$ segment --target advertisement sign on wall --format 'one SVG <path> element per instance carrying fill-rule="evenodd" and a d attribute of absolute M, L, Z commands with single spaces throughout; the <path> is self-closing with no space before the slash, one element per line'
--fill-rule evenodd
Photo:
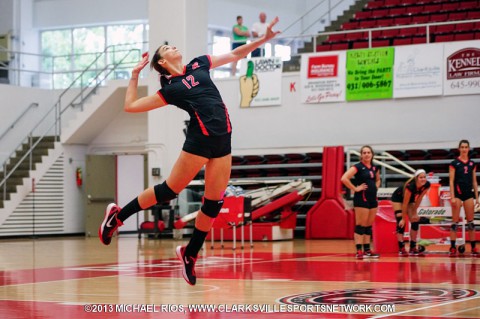
<path fill-rule="evenodd" d="M 345 101 L 345 70 L 346 52 L 331 52 L 322 54 L 314 54 L 302 55 L 301 68 L 301 93 L 302 103 L 319 103 Z"/>
<path fill-rule="evenodd" d="M 394 81 L 394 97 L 397 98 L 427 96 L 442 95 L 443 91 L 443 44 L 429 44 L 427 45 L 417 45 L 399 46 L 395 48 Z"/>
<path fill-rule="evenodd" d="M 379 48 L 356 50 L 351 50 L 347 51 L 346 98 L 347 101 L 361 100 L 382 99 L 392 98 L 393 94 L 393 73 L 394 51 L 394 47 Z"/>
<path fill-rule="evenodd" d="M 247 63 L 242 63 L 240 71 L 242 75 L 239 77 L 240 91 L 240 107 L 244 108 L 260 106 L 264 106 L 281 105 L 281 94 L 282 68 L 283 64 L 280 57 L 272 57 L 268 58 L 254 58 L 242 61 Z"/>
<path fill-rule="evenodd" d="M 444 95 L 478 94 L 480 91 L 480 41 L 467 41 L 465 42 L 459 42 L 445 43 L 444 52 L 444 64 L 446 68 L 444 78 Z"/>

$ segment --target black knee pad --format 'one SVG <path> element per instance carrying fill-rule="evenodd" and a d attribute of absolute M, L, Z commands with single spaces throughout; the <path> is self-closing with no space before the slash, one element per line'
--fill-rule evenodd
<path fill-rule="evenodd" d="M 396 228 L 396 232 L 397 234 L 401 234 L 403 235 L 405 231 L 405 227 L 400 227 L 399 224 L 400 220 L 401 222 L 402 217 L 396 216 L 396 221 L 397 223 Z"/>
<path fill-rule="evenodd" d="M 210 200 L 204 197 L 203 206 L 202 204 L 201 211 L 207 216 L 212 218 L 216 218 L 220 212 L 221 209 L 224 201 L 222 200 L 217 201 L 215 200 Z"/>
<path fill-rule="evenodd" d="M 466 227 L 467 225 L 467 230 L 472 231 L 470 230 L 475 230 L 475 225 L 473 220 L 469 222 L 467 222 Z"/>
<path fill-rule="evenodd" d="M 355 231 L 354 232 L 359 235 L 364 235 L 365 233 L 365 227 L 360 225 L 356 225 L 355 227 Z"/>
<path fill-rule="evenodd" d="M 372 226 L 367 226 L 363 228 L 365 229 L 364 233 L 366 235 L 367 235 L 371 236 L 372 234 Z"/>
<path fill-rule="evenodd" d="M 415 231 L 418 231 L 419 227 L 419 222 L 412 222 L 411 225 L 411 229 Z"/>
<path fill-rule="evenodd" d="M 177 194 L 171 190 L 169 186 L 164 181 L 162 184 L 158 184 L 154 186 L 154 191 L 157 202 L 158 203 L 163 203 L 171 200 L 177 197 Z"/>
<path fill-rule="evenodd" d="M 452 231 L 456 231 L 458 226 L 458 224 L 456 223 L 452 223 L 451 225 L 451 229 Z"/>

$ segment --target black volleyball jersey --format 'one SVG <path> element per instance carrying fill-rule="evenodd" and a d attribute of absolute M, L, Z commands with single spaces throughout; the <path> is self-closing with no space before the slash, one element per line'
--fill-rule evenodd
<path fill-rule="evenodd" d="M 454 181 L 454 185 L 459 186 L 463 189 L 473 189 L 473 173 L 476 167 L 476 165 L 473 161 L 469 159 L 468 161 L 464 162 L 458 157 L 451 162 L 450 166 L 455 170 Z"/>
<path fill-rule="evenodd" d="M 375 197 L 377 192 L 376 181 L 376 175 L 378 171 L 378 166 L 373 165 L 369 168 L 361 162 L 354 165 L 357 171 L 354 176 L 354 185 L 357 186 L 365 183 L 367 184 L 367 188 L 365 191 L 366 194 L 375 195 Z"/>
<path fill-rule="evenodd" d="M 188 112 L 190 116 L 190 122 L 188 128 L 189 133 L 197 134 L 199 133 L 208 136 L 220 136 L 231 132 L 231 124 L 227 109 L 217 88 L 210 77 L 210 71 L 211 63 L 210 56 L 204 55 L 194 59 L 184 67 L 184 71 L 182 75 L 167 77 L 167 82 L 157 93 L 166 103 L 174 105 Z"/>
<path fill-rule="evenodd" d="M 430 188 L 430 183 L 428 180 L 424 185 L 419 188 L 418 189 L 416 184 L 415 186 L 415 180 L 411 180 L 405 187 L 405 189 L 407 189 L 412 193 L 410 196 L 410 203 L 415 202 L 415 199 L 425 190 Z M 405 195 L 405 192 L 402 193 Z"/>
<path fill-rule="evenodd" d="M 411 193 L 410 200 L 409 198 L 409 203 L 411 203 L 415 202 L 415 200 L 420 194 L 431 186 L 430 182 L 428 181 L 422 186 L 419 188 L 416 187 L 415 179 L 410 181 L 405 186 L 401 186 L 396 189 L 392 195 L 392 201 L 395 202 L 403 202 L 404 197 L 405 193 L 405 189 L 408 189 Z"/>

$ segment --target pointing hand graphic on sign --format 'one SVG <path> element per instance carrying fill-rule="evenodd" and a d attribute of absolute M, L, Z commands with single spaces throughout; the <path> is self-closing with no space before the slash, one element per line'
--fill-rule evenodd
<path fill-rule="evenodd" d="M 240 85 L 240 92 L 241 96 L 240 107 L 245 108 L 250 107 L 252 101 L 254 97 L 258 94 L 259 88 L 259 81 L 257 75 L 253 74 L 254 68 L 254 64 L 252 61 L 248 61 L 246 75 L 239 77 Z"/>

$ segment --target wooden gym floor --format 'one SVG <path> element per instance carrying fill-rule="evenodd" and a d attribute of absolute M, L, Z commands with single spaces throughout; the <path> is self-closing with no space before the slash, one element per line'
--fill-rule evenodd
<path fill-rule="evenodd" d="M 254 247 L 232 250 L 232 242 L 226 242 L 223 250 L 218 243 L 212 251 L 209 241 L 197 263 L 197 285 L 193 287 L 186 284 L 181 275 L 180 262 L 176 259 L 174 251 L 176 246 L 189 240 L 151 239 L 123 235 L 114 239 L 110 246 L 103 246 L 97 238 L 74 237 L 4 240 L 0 240 L 0 317 L 9 319 L 88 318 L 267 318 L 449 318 L 480 318 L 480 258 L 450 258 L 445 254 L 430 254 L 425 257 L 399 257 L 395 254 L 383 254 L 379 260 L 355 260 L 353 250 L 353 242 L 349 240 L 300 240 L 276 242 L 255 242 Z M 447 246 L 438 246 L 431 249 L 447 251 Z"/>

